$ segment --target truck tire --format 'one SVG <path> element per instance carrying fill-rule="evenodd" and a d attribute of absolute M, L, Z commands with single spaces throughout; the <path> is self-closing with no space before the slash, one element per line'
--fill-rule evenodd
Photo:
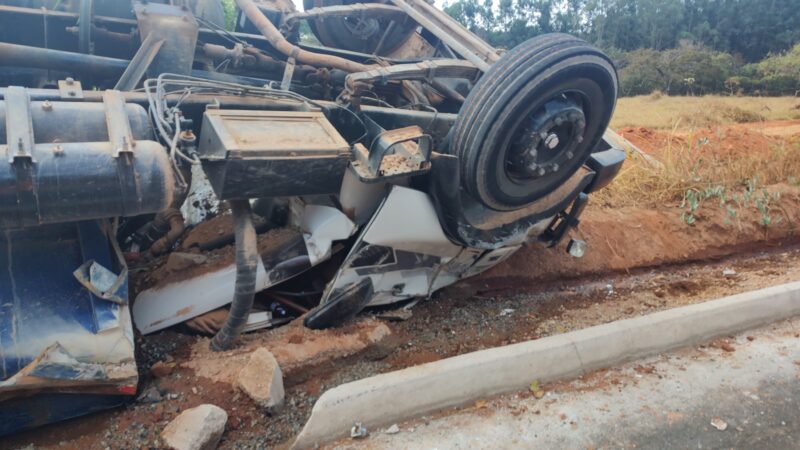
<path fill-rule="evenodd" d="M 381 19 L 368 19 L 362 23 L 349 18 L 328 18 L 309 21 L 309 25 L 315 35 L 323 45 L 339 49 L 369 54 L 373 54 L 391 20 Z M 396 23 L 393 29 L 387 36 L 378 54 L 380 56 L 386 56 L 408 40 L 411 34 L 415 32 L 417 25 L 413 20 L 408 19 L 403 23 Z M 370 3 L 375 1 L 341 0 L 304 0 L 304 6 L 306 10 L 317 7 L 323 7 L 356 3 Z M 360 30 L 356 23 L 364 25 Z"/>
<path fill-rule="evenodd" d="M 584 41 L 566 34 L 548 34 L 531 39 L 505 54 L 479 81 L 468 96 L 451 133 L 451 152 L 459 158 L 463 188 L 488 208 L 503 211 L 519 209 L 549 194 L 572 176 L 585 162 L 602 137 L 615 108 L 618 88 L 617 73 L 610 58 Z"/>

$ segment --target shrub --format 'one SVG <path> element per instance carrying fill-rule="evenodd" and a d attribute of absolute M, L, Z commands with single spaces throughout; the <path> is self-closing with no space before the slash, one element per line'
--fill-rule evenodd
<path fill-rule="evenodd" d="M 666 95 L 701 95 L 725 93 L 731 95 L 767 95 L 771 96 L 800 95 L 800 43 L 784 54 L 773 55 L 758 63 L 743 65 L 738 64 L 733 56 L 684 42 L 678 48 L 661 51 L 645 49 L 624 53 L 614 49 L 609 51 L 619 70 L 621 92 L 622 96 L 649 95 L 657 90 Z"/>
<path fill-rule="evenodd" d="M 679 48 L 663 51 L 658 51 L 647 49 L 634 51 L 627 54 L 625 59 L 626 65 L 620 69 L 620 86 L 623 95 L 647 95 L 659 89 L 666 95 L 699 95 L 726 92 L 730 89 L 726 83 L 734 72 L 736 67 L 733 56 L 713 51 L 703 47 L 683 43 Z"/>

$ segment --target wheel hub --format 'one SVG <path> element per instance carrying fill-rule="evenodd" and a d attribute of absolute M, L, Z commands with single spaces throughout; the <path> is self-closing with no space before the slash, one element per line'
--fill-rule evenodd
<path fill-rule="evenodd" d="M 516 132 L 507 160 L 508 170 L 515 178 L 536 179 L 557 173 L 574 157 L 576 147 L 583 142 L 586 125 L 584 110 L 573 101 L 563 96 L 547 103 L 541 108 L 533 113 L 529 119 L 525 121 Z"/>
<path fill-rule="evenodd" d="M 366 40 L 378 34 L 380 30 L 380 25 L 378 21 L 372 18 L 351 17 L 347 16 L 344 21 L 345 27 L 355 36 L 356 36 L 362 40 Z"/>

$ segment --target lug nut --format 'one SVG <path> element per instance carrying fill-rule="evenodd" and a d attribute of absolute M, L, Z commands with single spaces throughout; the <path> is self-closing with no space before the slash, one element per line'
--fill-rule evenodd
<path fill-rule="evenodd" d="M 545 140 L 545 145 L 551 150 L 556 148 L 560 143 L 559 136 L 555 133 L 551 133 Z"/>

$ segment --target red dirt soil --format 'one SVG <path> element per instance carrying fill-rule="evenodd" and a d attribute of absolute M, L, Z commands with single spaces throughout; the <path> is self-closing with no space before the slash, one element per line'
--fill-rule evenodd
<path fill-rule="evenodd" d="M 732 220 L 726 210 L 715 205 L 699 208 L 695 225 L 688 225 L 681 217 L 683 210 L 677 207 L 649 210 L 638 208 L 604 209 L 587 209 L 578 230 L 573 232 L 573 237 L 585 240 L 590 246 L 585 258 L 577 259 L 566 254 L 563 244 L 555 249 L 546 249 L 537 244 L 530 244 L 505 263 L 476 279 L 467 281 L 470 285 L 503 289 L 516 289 L 533 286 L 538 282 L 572 278 L 601 273 L 624 272 L 632 269 L 684 262 L 707 260 L 755 249 L 800 241 L 800 188 L 786 185 L 776 185 L 767 189 L 773 194 L 781 192 L 780 206 L 770 213 L 782 220 L 768 227 L 760 225 L 761 213 L 753 206 L 740 209 Z"/>
<path fill-rule="evenodd" d="M 697 150 L 696 155 L 723 160 L 743 156 L 768 154 L 787 142 L 800 142 L 800 120 L 796 121 L 781 121 L 698 128 L 690 131 L 657 130 L 641 127 L 630 127 L 617 130 L 619 134 L 647 153 L 656 156 L 669 149 L 690 149 Z"/>

